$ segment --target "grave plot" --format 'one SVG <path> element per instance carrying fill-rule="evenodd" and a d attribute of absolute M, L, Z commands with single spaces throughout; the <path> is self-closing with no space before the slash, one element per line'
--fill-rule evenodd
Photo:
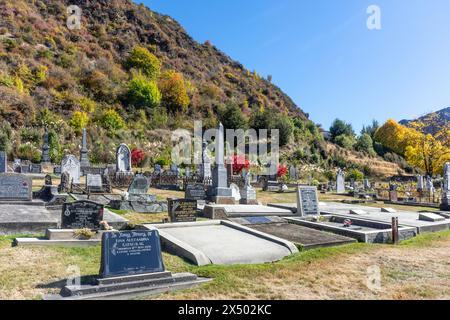
<path fill-rule="evenodd" d="M 90 278 L 94 279 L 83 283 L 64 286 L 59 295 L 51 295 L 44 298 L 47 300 L 85 300 L 108 299 L 122 299 L 144 295 L 160 294 L 166 292 L 193 287 L 209 281 L 211 279 L 200 278 L 193 274 L 187 273 L 173 274 L 165 269 L 162 257 L 159 235 L 157 230 L 140 230 L 117 232 L 109 232 L 103 233 L 102 238 L 101 262 L 99 275 Z"/>
<path fill-rule="evenodd" d="M 50 211 L 57 220 L 57 225 L 46 229 L 44 238 L 16 238 L 14 242 L 16 246 L 37 246 L 35 245 L 50 246 L 54 245 L 63 246 L 93 246 L 99 244 L 102 236 L 105 230 L 101 230 L 101 222 L 106 221 L 109 227 L 113 228 L 120 229 L 127 225 L 127 220 L 113 213 L 106 209 L 100 204 L 88 201 L 78 201 L 73 203 L 66 203 L 60 211 L 54 210 Z"/>
<path fill-rule="evenodd" d="M 272 262 L 280 260 L 286 256 L 298 252 L 296 246 L 291 242 L 232 222 L 215 220 L 204 222 L 151 225 L 142 225 L 144 229 L 157 228 L 160 234 L 163 247 L 166 251 L 184 258 L 199 266 L 211 264 L 225 265 L 242 264 L 255 264 Z"/>
<path fill-rule="evenodd" d="M 269 216 L 292 216 L 294 215 L 291 210 L 282 209 L 273 207 L 258 205 L 206 205 L 203 212 L 204 217 L 211 219 L 224 219 L 242 217 Z"/>
<path fill-rule="evenodd" d="M 410 227 L 414 227 L 417 229 L 417 233 L 430 232 L 436 232 L 449 229 L 450 223 L 450 219 L 436 213 L 417 212 L 407 211 L 400 211 L 363 206 L 342 204 L 343 203 L 328 203 L 325 205 L 321 205 L 320 210 L 321 214 L 328 215 L 326 214 L 339 215 L 354 218 L 360 218 L 366 220 L 376 221 L 390 224 L 393 217 L 398 217 L 400 225 Z"/>
<path fill-rule="evenodd" d="M 336 234 L 355 239 L 361 242 L 370 243 L 392 243 L 392 224 L 355 218 L 356 217 L 351 218 L 337 215 L 328 215 L 326 216 L 321 216 L 320 219 L 314 220 L 309 220 L 297 218 L 287 218 L 287 220 L 294 224 L 323 231 L 332 232 Z M 416 236 L 417 232 L 416 228 L 413 227 L 399 226 L 399 240 L 405 240 Z"/>
<path fill-rule="evenodd" d="M 355 242 L 355 239 L 348 237 L 335 234 L 329 232 L 325 232 L 292 223 L 285 219 L 278 217 L 248 217 L 246 218 L 233 218 L 231 221 L 262 232 L 290 241 L 307 250 L 322 247 L 336 246 Z"/>

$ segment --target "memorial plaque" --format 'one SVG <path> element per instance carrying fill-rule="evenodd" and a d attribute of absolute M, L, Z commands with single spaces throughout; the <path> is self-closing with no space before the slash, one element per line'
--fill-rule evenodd
<path fill-rule="evenodd" d="M 0 151 L 0 173 L 6 173 L 7 171 L 7 156 L 5 152 L 4 151 Z"/>
<path fill-rule="evenodd" d="M 317 187 L 299 187 L 297 191 L 297 215 L 305 216 L 310 215 L 319 215 L 318 197 L 317 192 Z"/>
<path fill-rule="evenodd" d="M 186 186 L 185 195 L 185 199 L 189 200 L 193 200 L 202 201 L 206 199 L 206 193 L 205 188 L 203 184 L 189 184 Z"/>
<path fill-rule="evenodd" d="M 23 175 L 19 174 L 0 174 L 0 200 L 11 200 L 32 201 L 32 179 Z"/>
<path fill-rule="evenodd" d="M 168 199 L 168 208 L 170 220 L 174 223 L 179 222 L 196 222 L 197 204 L 197 200 L 177 199 Z"/>
<path fill-rule="evenodd" d="M 61 227 L 63 229 L 80 229 L 87 228 L 97 230 L 100 228 L 100 223 L 103 219 L 104 206 L 94 202 L 88 201 L 79 201 L 72 203 L 65 203 L 62 210 Z"/>
<path fill-rule="evenodd" d="M 162 258 L 159 234 L 157 230 L 146 230 L 144 231 L 105 232 L 102 237 L 102 249 L 100 274 L 103 278 L 107 278 L 125 276 L 164 272 L 165 269 Z"/>

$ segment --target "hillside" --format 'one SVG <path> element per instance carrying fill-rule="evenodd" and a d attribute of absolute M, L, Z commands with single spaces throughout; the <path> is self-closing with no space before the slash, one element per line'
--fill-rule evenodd
<path fill-rule="evenodd" d="M 448 135 L 443 135 L 450 130 L 450 106 L 441 110 L 427 114 L 417 119 L 413 120 L 403 120 L 399 123 L 410 128 L 413 128 L 423 133 L 428 134 L 439 137 L 441 141 L 448 139 Z"/>

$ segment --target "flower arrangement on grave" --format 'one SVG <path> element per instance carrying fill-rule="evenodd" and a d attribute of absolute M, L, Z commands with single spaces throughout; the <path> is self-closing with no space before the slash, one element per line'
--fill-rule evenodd
<path fill-rule="evenodd" d="M 74 231 L 74 237 L 77 239 L 84 240 L 88 240 L 93 238 L 95 234 L 95 232 L 94 232 L 88 228 L 82 228 L 84 229 L 79 229 Z"/>
<path fill-rule="evenodd" d="M 281 165 L 278 165 L 277 174 L 279 178 L 282 178 L 286 176 L 288 172 L 288 170 L 287 166 L 283 165 L 279 164 Z"/>
<path fill-rule="evenodd" d="M 100 229 L 102 230 L 109 231 L 114 229 L 110 226 L 109 225 L 107 221 L 101 221 L 100 224 Z"/>

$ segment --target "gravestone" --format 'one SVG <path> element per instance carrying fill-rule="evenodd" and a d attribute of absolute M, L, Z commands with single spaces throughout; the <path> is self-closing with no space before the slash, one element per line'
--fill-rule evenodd
<path fill-rule="evenodd" d="M 444 169 L 443 186 L 442 193 L 441 210 L 448 211 L 450 211 L 450 162 L 445 164 Z"/>
<path fill-rule="evenodd" d="M 231 193 L 231 197 L 233 198 L 235 202 L 239 202 L 241 200 L 241 196 L 239 187 L 236 184 L 232 183 L 230 185 Z"/>
<path fill-rule="evenodd" d="M 128 146 L 124 144 L 121 144 L 118 148 L 116 152 L 116 171 L 119 172 L 127 172 L 127 173 L 132 171 L 131 162 L 131 152 Z"/>
<path fill-rule="evenodd" d="M 56 165 L 55 167 L 54 165 L 53 173 L 57 175 L 61 175 L 62 174 L 62 170 L 60 165 Z"/>
<path fill-rule="evenodd" d="M 240 204 L 243 204 L 254 205 L 258 204 L 257 201 L 257 197 L 256 192 L 252 186 L 251 185 L 251 174 L 247 172 L 244 172 L 244 186 L 240 191 L 240 197 L 241 195 Z"/>
<path fill-rule="evenodd" d="M 103 192 L 103 183 L 102 176 L 99 174 L 88 174 L 86 177 L 86 189 L 90 192 L 94 192 L 100 193 L 98 192 Z"/>
<path fill-rule="evenodd" d="M 298 179 L 297 170 L 295 166 L 290 166 L 289 171 L 290 180 L 293 181 L 297 181 Z"/>
<path fill-rule="evenodd" d="M 128 189 L 129 199 L 127 200 L 132 201 L 152 201 L 156 199 L 150 199 L 151 195 L 148 195 L 148 191 L 150 187 L 150 183 L 147 177 L 141 174 L 137 174 L 134 178 Z"/>
<path fill-rule="evenodd" d="M 81 229 L 86 228 L 94 230 L 98 230 L 100 227 L 100 222 L 103 221 L 104 206 L 94 202 L 88 201 L 79 201 L 71 203 L 65 203 L 63 206 L 61 220 L 61 229 Z"/>
<path fill-rule="evenodd" d="M 234 204 L 234 200 L 232 196 L 232 189 L 228 187 L 227 171 L 224 164 L 224 155 L 225 151 L 224 144 L 224 126 L 220 123 L 219 127 L 216 131 L 215 148 L 216 164 L 213 171 L 212 176 L 212 186 L 209 190 L 208 195 L 212 201 L 218 204 Z"/>
<path fill-rule="evenodd" d="M 26 164 L 22 164 L 20 168 L 20 173 L 25 174 L 31 173 L 30 172 L 30 165 L 28 164 L 24 165 Z"/>
<path fill-rule="evenodd" d="M 432 194 L 436 191 L 435 190 L 432 177 L 428 176 L 427 175 L 426 182 L 426 190 L 430 192 L 430 194 Z"/>
<path fill-rule="evenodd" d="M 198 174 L 203 180 L 206 179 L 210 178 L 212 176 L 211 165 L 211 160 L 208 154 L 207 149 L 208 144 L 204 141 L 202 144 L 202 162 L 199 166 L 198 170 Z"/>
<path fill-rule="evenodd" d="M 297 215 L 304 216 L 314 215 L 316 216 L 320 215 L 319 208 L 319 204 L 317 191 L 317 187 L 305 187 L 301 186 L 303 187 L 298 187 L 297 194 Z"/>
<path fill-rule="evenodd" d="M 185 170 L 185 177 L 187 178 L 191 178 L 191 172 L 189 167 L 186 167 Z"/>
<path fill-rule="evenodd" d="M 364 184 L 363 182 L 364 190 L 367 191 L 371 189 L 371 184 L 369 180 L 368 179 L 364 179 Z"/>
<path fill-rule="evenodd" d="M 185 199 L 190 200 L 202 201 L 206 200 L 206 193 L 205 188 L 203 184 L 189 184 L 186 186 L 185 195 Z"/>
<path fill-rule="evenodd" d="M 157 164 L 156 164 L 154 168 L 154 174 L 157 174 L 158 175 L 162 173 L 162 169 L 161 165 Z"/>
<path fill-rule="evenodd" d="M 52 161 L 51 160 L 49 153 L 50 148 L 49 145 L 49 139 L 48 128 L 45 128 L 45 130 L 43 138 L 42 154 L 41 163 L 44 164 L 48 164 Z"/>
<path fill-rule="evenodd" d="M 5 173 L 0 175 L 0 201 L 32 201 L 32 178 L 19 174 L 12 174 Z"/>
<path fill-rule="evenodd" d="M 417 191 L 422 192 L 424 189 L 424 177 L 421 175 L 417 175 Z"/>
<path fill-rule="evenodd" d="M 68 155 L 63 158 L 61 165 L 61 174 L 64 173 L 68 173 L 69 175 L 69 183 L 78 184 L 80 183 L 80 163 L 78 159 L 74 156 L 72 155 Z"/>
<path fill-rule="evenodd" d="M 42 172 L 42 166 L 39 164 L 31 164 L 30 167 L 30 173 L 37 174 L 43 173 Z"/>
<path fill-rule="evenodd" d="M 7 171 L 7 156 L 5 151 L 0 151 L 0 173 L 6 173 Z"/>
<path fill-rule="evenodd" d="M 87 141 L 86 130 L 85 128 L 83 129 L 82 144 L 80 152 L 80 166 L 83 167 L 89 167 L 90 165 L 89 157 L 88 154 L 89 152 L 87 148 Z"/>
<path fill-rule="evenodd" d="M 52 179 L 51 175 L 46 175 L 44 181 L 45 186 L 50 186 L 54 185 L 52 183 Z"/>
<path fill-rule="evenodd" d="M 390 185 L 389 190 L 389 200 L 392 202 L 397 202 L 398 200 L 398 198 L 397 185 Z"/>
<path fill-rule="evenodd" d="M 337 173 L 336 180 L 336 193 L 339 194 L 344 194 L 345 192 L 345 174 L 343 170 L 341 169 L 339 169 Z"/>
<path fill-rule="evenodd" d="M 154 230 L 146 231 L 105 232 L 102 236 L 101 263 L 100 274 L 103 278 L 107 278 L 125 276 L 129 276 L 142 274 L 164 272 L 165 270 L 162 258 L 160 241 L 158 231 Z"/>
<path fill-rule="evenodd" d="M 183 222 L 196 222 L 197 204 L 197 200 L 180 199 L 176 199 L 168 198 L 168 204 L 169 216 L 172 223 Z"/>

